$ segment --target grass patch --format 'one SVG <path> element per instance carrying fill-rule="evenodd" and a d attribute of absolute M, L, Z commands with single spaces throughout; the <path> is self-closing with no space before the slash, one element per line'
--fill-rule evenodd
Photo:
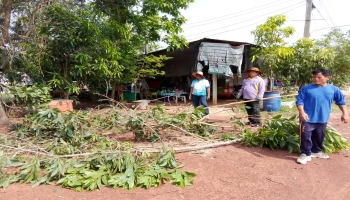
<path fill-rule="evenodd" d="M 290 101 L 295 102 L 296 100 L 296 98 L 294 97 L 282 97 L 281 100 L 282 98 L 282 102 L 292 102 Z"/>

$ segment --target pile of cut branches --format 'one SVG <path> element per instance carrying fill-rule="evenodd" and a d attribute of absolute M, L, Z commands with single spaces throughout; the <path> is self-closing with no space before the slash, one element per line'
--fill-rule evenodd
<path fill-rule="evenodd" d="M 56 109 L 50 109 L 47 104 L 49 100 L 49 89 L 44 86 L 34 86 L 30 88 L 18 88 L 12 91 L 16 95 L 15 103 L 28 111 L 21 124 L 16 125 L 11 133 L 0 134 L 0 187 L 7 187 L 10 183 L 29 182 L 34 185 L 47 184 L 60 184 L 64 187 L 80 190 L 93 190 L 104 185 L 116 188 L 121 187 L 127 189 L 132 189 L 136 187 L 143 187 L 148 188 L 158 186 L 167 180 L 182 188 L 192 184 L 193 173 L 180 170 L 183 166 L 176 161 L 173 151 L 163 148 L 160 153 L 151 154 L 135 150 L 129 142 L 121 143 L 114 138 L 101 134 L 107 131 L 111 131 L 117 134 L 121 134 L 132 131 L 136 140 L 142 140 L 157 141 L 162 139 L 161 133 L 166 133 L 168 129 L 173 129 L 184 134 L 192 136 L 202 140 L 215 132 L 216 127 L 208 123 L 203 123 L 199 121 L 205 114 L 205 110 L 201 107 L 190 112 L 186 110 L 170 115 L 161 105 L 144 112 L 139 112 L 127 108 L 121 104 L 95 112 L 77 111 L 62 113 Z M 40 92 L 33 92 L 34 89 Z M 21 91 L 19 95 L 16 91 Z"/>
<path fill-rule="evenodd" d="M 287 148 L 290 153 L 295 152 L 300 153 L 299 146 L 300 137 L 299 134 L 299 124 L 297 120 L 296 121 L 297 116 L 296 115 L 290 118 L 283 118 L 280 114 L 270 119 L 265 122 L 264 126 L 258 129 L 257 133 L 254 133 L 249 130 L 244 130 L 242 137 L 242 141 L 249 146 L 253 146 L 268 147 L 272 150 L 278 148 Z M 328 126 L 326 130 L 326 134 L 323 146 L 325 153 L 331 153 L 343 150 L 349 149 L 350 147 L 345 138 L 340 135 L 336 130 Z"/>
<path fill-rule="evenodd" d="M 113 107 L 97 114 L 84 111 L 75 111 L 63 114 L 56 109 L 50 109 L 46 106 L 36 108 L 25 117 L 22 123 L 16 126 L 14 131 L 9 134 L 0 134 L 0 154 L 2 158 L 0 162 L 0 187 L 6 187 L 12 183 L 30 183 L 34 185 L 47 184 L 60 184 L 65 187 L 74 189 L 78 191 L 85 190 L 93 190 L 99 188 L 103 185 L 117 188 L 132 189 L 136 187 L 156 187 L 168 180 L 177 186 L 184 187 L 193 183 L 192 178 L 195 174 L 180 170 L 183 166 L 176 161 L 173 151 L 163 148 L 160 153 L 152 154 L 136 151 L 129 142 L 121 143 L 115 139 L 99 134 L 104 130 L 117 129 L 121 134 L 131 129 L 135 134 L 136 139 L 151 139 L 157 133 L 168 128 L 181 129 L 186 133 L 198 136 L 202 133 L 213 133 L 212 129 L 205 128 L 211 124 L 196 124 L 196 120 L 200 119 L 204 110 L 200 108 L 189 114 L 180 113 L 172 117 L 161 107 L 157 107 L 147 112 L 137 113 L 131 110 L 127 110 L 128 114 L 122 113 L 118 107 Z M 190 132 L 188 131 L 197 131 L 198 135 Z"/>

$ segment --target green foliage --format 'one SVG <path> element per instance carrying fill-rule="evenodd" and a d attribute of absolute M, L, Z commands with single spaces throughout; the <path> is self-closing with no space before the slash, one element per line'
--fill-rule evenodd
<path fill-rule="evenodd" d="M 350 149 L 350 145 L 343 136 L 339 135 L 333 128 L 329 127 L 327 127 L 326 132 L 324 143 L 323 146 L 325 154 L 326 153 L 338 152 L 338 151 Z"/>
<path fill-rule="evenodd" d="M 316 47 L 325 51 L 319 52 L 320 56 L 320 61 L 327 59 L 327 55 L 330 50 L 332 58 L 326 66 L 321 66 L 328 68 L 332 71 L 332 77 L 330 81 L 331 82 L 339 87 L 346 86 L 350 80 L 349 69 L 350 71 L 350 31 L 343 32 L 339 29 L 334 29 L 331 31 L 322 38 L 316 41 Z"/>
<path fill-rule="evenodd" d="M 299 88 L 307 84 L 311 83 L 312 71 L 321 67 L 325 68 L 329 68 L 331 66 L 334 59 L 334 51 L 330 48 L 320 48 L 319 46 L 315 46 L 315 44 L 313 40 L 306 38 L 302 38 L 297 41 L 292 47 L 295 52 L 294 56 L 289 57 L 285 59 L 281 62 L 281 68 L 278 68 L 276 72 L 283 76 L 282 80 L 286 85 L 295 86 Z"/>
<path fill-rule="evenodd" d="M 123 1 L 103 0 L 96 0 L 94 3 L 97 9 L 102 11 L 105 14 L 117 22 L 119 28 L 124 31 L 124 34 L 129 36 L 131 41 L 136 45 L 140 45 L 139 48 L 144 48 L 144 45 L 158 41 L 162 41 L 169 44 L 169 49 L 175 49 L 183 47 L 186 43 L 184 37 L 179 35 L 182 31 L 181 25 L 185 23 L 185 18 L 181 13 L 181 9 L 186 9 L 190 3 L 194 2 L 194 0 L 181 0 L 174 2 L 170 1 L 148 0 L 150 1 L 132 0 Z"/>
<path fill-rule="evenodd" d="M 294 28 L 289 26 L 289 27 L 282 28 L 282 27 L 285 23 L 287 19 L 286 16 L 282 15 L 278 15 L 270 17 L 269 17 L 265 23 L 258 26 L 257 26 L 256 30 L 252 31 L 253 36 L 254 34 L 255 44 L 260 46 L 263 47 L 280 47 L 280 46 L 285 44 L 285 43 L 284 39 L 289 37 L 290 36 L 295 32 Z"/>
<path fill-rule="evenodd" d="M 206 109 L 202 106 L 198 106 L 200 107 L 195 108 L 193 112 L 189 115 L 184 114 L 186 113 L 181 113 L 174 117 L 175 118 L 175 122 L 182 122 L 181 127 L 190 132 L 198 134 L 200 136 L 204 137 L 208 137 L 212 135 L 217 129 L 217 127 L 213 125 L 210 125 L 214 123 L 208 123 L 204 124 L 199 122 L 206 114 Z M 185 118 L 183 117 L 186 116 Z"/>
<path fill-rule="evenodd" d="M 66 114 L 61 113 L 58 109 L 50 109 L 46 107 L 34 110 L 36 111 L 29 115 L 24 119 L 23 124 L 17 131 L 19 135 L 23 136 L 47 137 L 45 138 L 56 137 L 61 139 L 64 141 L 71 143 L 73 146 L 80 145 L 87 139 L 85 138 L 90 138 L 92 134 L 89 127 L 91 126 L 89 122 L 86 117 L 86 113 L 77 111 L 70 112 Z"/>
<path fill-rule="evenodd" d="M 296 121 L 296 115 L 290 118 L 282 118 L 282 116 L 278 115 L 269 120 L 266 121 L 263 127 L 259 128 L 257 133 L 252 133 L 251 131 L 247 130 L 243 133 L 242 140 L 246 145 L 253 146 L 268 147 L 272 150 L 278 148 L 287 148 L 290 153 L 295 152 L 299 152 L 299 139 L 300 141 L 299 132 L 299 125 Z M 343 137 L 330 128 L 328 127 L 326 131 L 326 136 L 323 145 L 325 153 L 331 153 L 343 150 L 349 149 L 350 146 Z"/>
<path fill-rule="evenodd" d="M 168 128 L 173 128 L 182 129 L 198 135 L 204 137 L 209 137 L 217 130 L 216 126 L 211 125 L 211 123 L 206 123 L 204 124 L 199 122 L 205 115 L 205 110 L 202 106 L 198 107 L 191 113 L 187 112 L 181 112 L 174 115 L 168 114 L 164 108 L 160 104 L 156 107 L 152 108 L 149 112 L 143 113 L 139 113 L 131 117 L 126 124 L 126 128 L 132 130 L 135 136 L 135 140 L 141 140 L 150 139 L 153 141 L 157 141 L 162 139 L 160 133 L 164 130 Z M 154 120 L 154 124 L 149 123 L 151 119 Z"/>
<path fill-rule="evenodd" d="M 176 186 L 183 187 L 194 184 L 192 178 L 196 174 L 179 170 L 184 166 L 178 164 L 173 153 L 165 148 L 163 148 L 162 152 L 153 156 L 147 154 L 141 155 L 128 152 L 117 152 L 113 154 L 108 154 L 96 155 L 89 157 L 74 159 L 67 159 L 54 156 L 50 158 L 41 160 L 37 157 L 33 157 L 28 163 L 18 169 L 21 172 L 17 175 L 0 174 L 0 187 L 6 188 L 10 183 L 21 182 L 30 182 L 35 186 L 42 184 L 53 184 L 54 181 L 63 187 L 73 189 L 77 191 L 99 189 L 103 186 L 107 186 L 115 188 L 121 188 L 129 190 L 138 187 L 143 187 L 148 189 L 151 187 L 157 187 L 168 180 Z"/>
<path fill-rule="evenodd" d="M 288 57 L 293 56 L 295 52 L 292 48 L 286 46 L 284 39 L 290 37 L 296 30 L 292 27 L 282 27 L 286 21 L 286 16 L 282 15 L 275 16 L 269 17 L 267 21 L 263 24 L 259 25 L 252 33 L 254 36 L 255 44 L 258 46 L 252 49 L 252 60 L 257 61 L 260 65 L 263 72 L 267 74 L 269 78 L 272 78 L 275 70 L 281 67 L 280 62 Z"/>
<path fill-rule="evenodd" d="M 226 141 L 235 140 L 240 138 L 239 136 L 233 133 L 225 133 L 221 135 L 220 134 L 220 139 L 224 141 Z"/>
<path fill-rule="evenodd" d="M 39 181 L 40 177 L 40 174 L 42 171 L 40 167 L 41 162 L 40 161 L 37 157 L 34 157 L 31 161 L 31 162 L 19 168 L 20 172 L 21 171 L 19 176 L 18 179 L 18 180 L 22 180 L 27 183 L 30 182 L 32 182 Z"/>
<path fill-rule="evenodd" d="M 16 174 L 0 173 L 0 187 L 7 187 L 10 183 L 29 182 L 36 186 L 42 184 L 58 184 L 77 191 L 98 189 L 104 186 L 116 188 L 133 189 L 137 187 L 157 187 L 167 181 L 181 187 L 193 184 L 192 178 L 195 174 L 179 170 L 184 166 L 176 161 L 174 153 L 164 147 L 159 154 L 137 153 L 133 151 L 132 146 L 128 143 L 119 143 L 115 139 L 96 134 L 100 130 L 110 129 L 112 127 L 126 126 L 135 116 L 124 117 L 119 113 L 112 115 L 107 119 L 99 115 L 91 116 L 86 112 L 71 112 L 64 114 L 55 109 L 49 109 L 45 106 L 37 109 L 25 118 L 22 125 L 17 126 L 16 132 L 20 137 L 1 135 L 0 144 L 20 150 L 14 156 L 12 148 L 1 150 L 0 154 L 3 158 L 0 162 L 0 169 L 13 166 L 18 166 Z M 162 118 L 161 114 L 166 111 L 159 107 L 151 111 L 155 117 Z M 142 124 L 146 116 L 137 115 L 137 124 Z M 91 124 L 100 121 L 98 128 L 92 127 Z M 35 150 L 28 150 L 20 151 L 23 149 L 31 149 Z M 116 111 L 112 109 L 112 114 Z"/>
<path fill-rule="evenodd" d="M 17 0 L 11 2 L 11 6 L 5 7 L 12 15 L 6 16 L 13 19 L 6 19 L 9 23 L 4 25 L 4 39 L 0 43 L 9 43 L 12 48 L 6 48 L 0 49 L 0 65 L 6 69 L 6 73 L 12 75 L 19 71 L 26 72 L 36 81 L 49 83 L 55 93 L 66 99 L 73 95 L 78 95 L 82 86 L 88 86 L 90 90 L 100 93 L 110 86 L 114 88 L 128 82 L 132 82 L 138 78 L 151 78 L 164 74 L 162 70 L 163 62 L 171 58 L 163 56 L 156 56 L 148 54 L 160 42 L 168 44 L 168 49 L 173 50 L 183 48 L 187 45 L 186 39 L 180 35 L 183 31 L 181 27 L 186 21 L 180 10 L 186 9 L 194 0 L 163 1 L 155 0 L 125 0 L 121 1 L 107 0 L 78 1 L 72 0 L 53 0 L 48 3 L 41 1 L 31 1 Z M 14 39 L 11 43 L 6 35 Z M 116 95 L 112 92 L 112 98 Z"/>
<path fill-rule="evenodd" d="M 211 124 L 198 124 L 199 120 L 206 114 L 203 108 L 196 109 L 193 113 L 180 113 L 174 116 L 169 115 L 161 106 L 153 108 L 149 112 L 137 113 L 131 110 L 129 115 L 118 113 L 116 109 L 111 108 L 105 115 L 97 114 L 92 116 L 87 112 L 76 111 L 65 113 L 44 106 L 35 109 L 33 113 L 28 114 L 21 124 L 17 126 L 15 130 L 18 136 L 1 135 L 0 144 L 14 148 L 1 149 L 0 153 L 3 158 L 0 163 L 0 169 L 13 166 L 20 166 L 15 174 L 5 173 L 0 174 L 0 187 L 7 187 L 10 183 L 29 182 L 36 186 L 42 184 L 60 184 L 64 187 L 73 189 L 77 191 L 98 189 L 105 185 L 116 188 L 132 189 L 136 187 L 143 187 L 147 188 L 160 186 L 164 182 L 168 181 L 180 187 L 194 184 L 192 178 L 195 174 L 179 170 L 184 166 L 176 161 L 174 152 L 168 150 L 164 147 L 160 153 L 151 155 L 147 153 L 140 154 L 133 151 L 132 146 L 128 143 L 120 143 L 114 139 L 101 135 L 97 132 L 125 126 L 124 132 L 131 128 L 135 133 L 141 133 L 141 139 L 160 140 L 160 135 L 153 134 L 180 124 L 180 129 L 193 130 L 199 135 L 204 133 L 208 135 L 212 133 L 214 129 L 207 129 Z M 18 150 L 13 157 L 13 149 Z M 96 123 L 96 127 L 91 125 Z"/>
<path fill-rule="evenodd" d="M 38 106 L 44 104 L 45 104 L 51 101 L 51 97 L 50 93 L 51 89 L 46 85 L 39 85 L 35 84 L 31 87 L 29 87 L 20 85 L 16 85 L 8 87 L 12 95 L 14 95 L 14 99 L 18 105 L 20 105 L 24 107 L 28 107 L 29 109 L 33 109 Z"/>

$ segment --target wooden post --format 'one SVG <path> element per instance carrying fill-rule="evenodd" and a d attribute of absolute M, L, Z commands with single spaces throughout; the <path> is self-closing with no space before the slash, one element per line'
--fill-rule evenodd
<path fill-rule="evenodd" d="M 217 76 L 218 75 L 214 74 L 212 76 L 212 80 L 213 88 L 212 86 L 213 90 L 212 93 L 213 105 L 217 105 Z"/>
<path fill-rule="evenodd" d="M 312 0 L 307 0 L 306 7 L 305 21 L 304 30 L 304 36 L 305 38 L 309 38 L 310 36 L 310 32 L 311 20 L 312 4 Z"/>

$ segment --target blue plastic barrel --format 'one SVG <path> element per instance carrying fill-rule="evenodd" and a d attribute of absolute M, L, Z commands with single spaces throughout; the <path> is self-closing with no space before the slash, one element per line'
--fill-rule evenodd
<path fill-rule="evenodd" d="M 265 92 L 263 98 L 271 98 L 271 99 L 263 100 L 263 109 L 269 112 L 275 112 L 280 110 L 281 106 L 281 102 L 280 93 L 277 91 L 268 91 L 270 92 Z M 270 97 L 275 97 L 277 98 L 272 98 Z"/>

